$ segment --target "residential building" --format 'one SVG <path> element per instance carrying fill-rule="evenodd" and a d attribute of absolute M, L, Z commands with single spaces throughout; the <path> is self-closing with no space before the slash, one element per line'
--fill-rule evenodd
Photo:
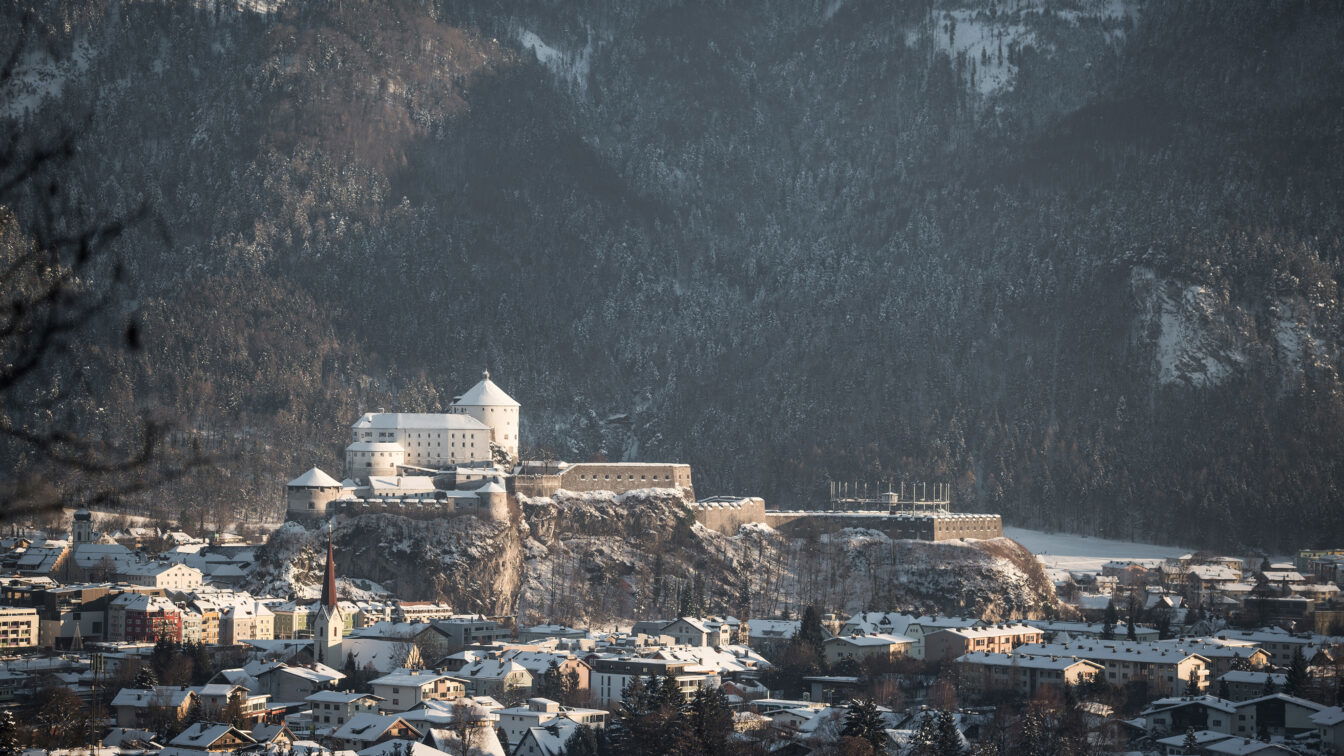
<path fill-rule="evenodd" d="M 24 649 L 38 646 L 39 638 L 39 621 L 37 609 L 29 607 L 18 607 L 0 606 L 0 650 Z"/>
<path fill-rule="evenodd" d="M 1210 695 L 1164 697 L 1151 702 L 1141 715 L 1148 732 L 1159 735 L 1192 731 L 1211 731 L 1228 735 L 1232 734 L 1236 720 L 1236 710 L 1232 702 Z"/>
<path fill-rule="evenodd" d="M 422 733 L 402 718 L 394 714 L 359 713 L 355 715 L 333 732 L 328 738 L 331 747 L 360 751 L 382 742 L 395 739 L 419 740 Z"/>
<path fill-rule="evenodd" d="M 123 688 L 116 694 L 110 705 L 115 714 L 117 726 L 142 729 L 162 719 L 184 718 L 191 706 L 198 698 L 197 692 L 184 686 L 156 686 L 151 689 Z"/>
<path fill-rule="evenodd" d="M 169 742 L 170 748 L 174 750 L 181 749 L 193 752 L 220 753 L 231 754 L 255 749 L 258 743 L 250 734 L 228 724 L 215 722 L 198 722 L 189 725 Z"/>
<path fill-rule="evenodd" d="M 915 640 L 905 636 L 889 634 L 873 634 L 869 635 L 837 636 L 825 639 L 822 645 L 823 658 L 828 665 L 834 665 L 844 661 L 851 660 L 862 664 L 877 661 L 890 661 L 903 656 L 908 656 Z"/>
<path fill-rule="evenodd" d="M 323 690 L 312 694 L 304 699 L 310 704 L 314 728 L 339 728 L 358 714 L 377 713 L 383 701 L 381 697 L 372 694 Z"/>
<path fill-rule="evenodd" d="M 600 728 L 605 726 L 607 715 L 606 710 L 565 707 L 558 702 L 544 698 L 530 698 L 525 705 L 497 710 L 499 727 L 505 734 L 510 745 L 521 743 L 528 729 L 542 726 L 557 718 L 564 718 L 578 723 Z"/>
<path fill-rule="evenodd" d="M 449 700 L 465 696 L 467 688 L 463 680 L 448 675 L 430 671 L 402 670 L 370 681 L 370 686 L 374 694 L 384 700 L 383 707 L 387 710 L 401 712 L 412 708 L 425 700 Z"/>
<path fill-rule="evenodd" d="M 456 678 L 465 683 L 467 692 L 473 696 L 490 696 L 498 700 L 505 701 L 524 695 L 534 685 L 534 678 L 525 666 L 508 659 L 498 658 L 486 658 L 469 663 L 455 673 Z"/>
<path fill-rule="evenodd" d="M 1044 642 L 1042 630 L 1023 624 L 998 624 L 969 627 L 940 629 L 925 636 L 925 659 L 930 660 L 951 660 L 972 652 L 997 653 L 1010 653 L 1013 649 L 1026 644 L 1036 644 Z"/>
<path fill-rule="evenodd" d="M 1210 662 L 1207 658 L 1178 647 L 1122 641 L 1079 640 L 1067 643 L 1023 645 L 1014 652 L 1042 656 L 1078 657 L 1101 664 L 1105 669 L 1105 680 L 1112 685 L 1124 685 L 1131 682 L 1146 681 L 1152 694 L 1182 696 L 1192 687 L 1197 691 L 1202 691 L 1208 686 Z"/>
<path fill-rule="evenodd" d="M 1073 657 L 1038 656 L 1022 654 L 974 652 L 957 658 L 956 663 L 960 673 L 960 682 L 968 691 L 979 693 L 998 691 L 1014 691 L 1029 699 L 1046 688 L 1061 692 L 1065 685 L 1083 684 L 1105 671 L 1101 665 L 1087 660 Z"/>
<path fill-rule="evenodd" d="M 449 618 L 436 620 L 431 623 L 451 640 L 447 653 L 454 653 L 470 646 L 493 644 L 507 637 L 507 631 L 496 622 L 481 615 L 455 615 Z"/>
<path fill-rule="evenodd" d="M 623 701 L 625 691 L 634 679 L 670 675 L 675 679 L 683 695 L 688 698 L 698 689 L 707 685 L 715 685 L 719 682 L 717 676 L 691 670 L 693 665 L 685 662 L 629 657 L 595 659 L 592 663 L 591 685 L 595 703 L 601 706 Z"/>
<path fill-rule="evenodd" d="M 120 579 L 130 584 L 177 591 L 187 591 L 199 588 L 203 583 L 201 570 L 181 563 L 153 562 L 149 563 L 138 563 L 124 567 L 119 574 Z"/>

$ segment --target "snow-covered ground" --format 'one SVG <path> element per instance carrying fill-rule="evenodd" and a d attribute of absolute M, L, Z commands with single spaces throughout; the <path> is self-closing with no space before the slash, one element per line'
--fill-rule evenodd
<path fill-rule="evenodd" d="M 1192 550 L 1179 547 L 1127 542 L 1063 533 L 1049 533 L 1014 527 L 1005 527 L 1005 535 L 1021 544 L 1036 555 L 1048 571 L 1062 570 L 1076 572 L 1100 572 L 1102 564 L 1112 560 L 1133 561 L 1149 565 L 1156 564 L 1167 558 L 1182 556 Z"/>

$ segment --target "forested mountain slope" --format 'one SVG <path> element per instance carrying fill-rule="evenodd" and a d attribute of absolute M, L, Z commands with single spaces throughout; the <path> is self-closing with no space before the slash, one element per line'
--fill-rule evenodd
<path fill-rule="evenodd" d="M 486 365 L 524 405 L 524 447 L 565 458 L 679 459 L 695 464 L 698 492 L 759 494 L 782 507 L 816 502 L 827 477 L 950 480 L 961 507 L 1002 512 L 1011 523 L 1165 541 L 1278 548 L 1344 537 L 1344 403 L 1340 383 L 1341 210 L 1344 206 L 1344 8 L 1309 2 L 764 2 L 287 2 L 264 14 L 214 3 L 27 1 L 64 60 L 30 60 L 30 90 L 5 93 L 8 115 L 20 129 L 88 117 L 75 174 L 62 177 L 88 207 L 114 209 L 148 201 L 168 239 L 143 227 L 121 241 L 147 348 L 133 356 L 88 346 L 99 380 L 79 422 L 112 430 L 148 407 L 172 413 L 226 462 L 142 503 L 274 515 L 284 477 L 314 463 L 335 469 L 347 422 L 362 408 L 441 408 Z"/>

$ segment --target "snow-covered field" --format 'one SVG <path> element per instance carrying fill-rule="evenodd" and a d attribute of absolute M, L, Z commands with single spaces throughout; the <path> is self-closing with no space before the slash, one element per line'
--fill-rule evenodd
<path fill-rule="evenodd" d="M 1014 527 L 1005 527 L 1005 535 L 1021 544 L 1035 554 L 1048 570 L 1064 570 L 1076 572 L 1100 572 L 1103 563 L 1114 560 L 1138 562 L 1144 564 L 1155 564 L 1169 557 L 1178 557 L 1192 550 L 1178 547 L 1118 541 L 1071 534 L 1043 532 Z"/>

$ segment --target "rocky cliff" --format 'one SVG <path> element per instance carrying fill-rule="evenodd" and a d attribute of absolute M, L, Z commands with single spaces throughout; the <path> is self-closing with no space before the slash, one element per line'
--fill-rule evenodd
<path fill-rule="evenodd" d="M 676 492 L 649 490 L 618 495 L 599 492 L 522 500 L 521 517 L 511 524 L 486 522 L 469 515 L 427 522 L 384 513 L 334 519 L 331 530 L 342 578 L 374 582 L 405 599 L 444 599 L 461 611 L 518 615 L 522 622 L 552 620 L 604 627 L 634 619 L 697 612 L 763 616 L 815 602 L 833 610 L 848 612 L 878 608 L 975 614 L 993 620 L 1011 616 L 1037 616 L 1057 604 L 1053 588 L 1030 553 L 1009 539 L 938 544 L 893 540 L 873 531 L 849 530 L 813 539 L 787 539 L 765 526 L 746 526 L 731 537 L 696 525 Z M 260 551 L 247 587 L 280 595 L 317 596 L 326 532 L 289 523 L 277 531 Z"/>

